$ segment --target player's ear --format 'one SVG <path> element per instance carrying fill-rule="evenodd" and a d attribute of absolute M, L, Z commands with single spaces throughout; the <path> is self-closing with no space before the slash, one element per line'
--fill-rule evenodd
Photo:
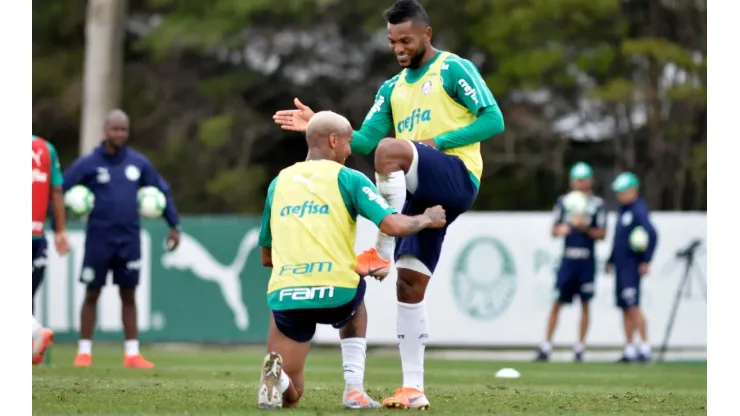
<path fill-rule="evenodd" d="M 425 39 L 427 42 L 431 42 L 432 34 L 432 30 L 431 26 L 427 26 L 424 33 Z"/>
<path fill-rule="evenodd" d="M 338 138 L 336 133 L 331 133 L 329 136 L 329 144 L 332 149 L 335 149 L 337 145 L 337 142 Z"/>

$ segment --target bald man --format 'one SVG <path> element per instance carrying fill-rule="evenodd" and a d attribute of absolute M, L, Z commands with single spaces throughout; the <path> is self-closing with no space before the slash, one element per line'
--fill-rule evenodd
<path fill-rule="evenodd" d="M 171 230 L 168 239 L 168 248 L 173 251 L 179 243 L 179 219 L 167 185 L 146 157 L 127 147 L 129 135 L 129 117 L 118 109 L 109 112 L 104 124 L 104 141 L 90 153 L 79 158 L 64 173 L 64 191 L 76 185 L 85 185 L 95 194 L 95 204 L 86 224 L 85 251 L 80 279 L 87 287 L 81 311 L 79 348 L 74 364 L 83 368 L 92 364 L 92 338 L 95 326 L 97 303 L 102 287 L 106 284 L 108 272 L 112 272 L 113 282 L 118 286 L 122 304 L 122 318 L 125 335 L 123 366 L 149 369 L 155 365 L 144 359 L 139 350 L 135 293 L 139 278 L 141 248 L 137 193 L 140 187 L 151 186 L 159 188 L 168 198 L 164 216 Z"/>
<path fill-rule="evenodd" d="M 363 173 L 342 166 L 349 154 L 353 131 L 346 118 L 333 112 L 318 112 L 308 123 L 306 134 L 309 150 L 307 159 L 282 170 L 269 186 L 259 240 L 263 265 L 273 268 L 267 292 L 267 302 L 272 314 L 267 343 L 268 353 L 265 358 L 258 395 L 258 407 L 264 409 L 296 406 L 304 391 L 303 368 L 317 324 L 328 324 L 339 330 L 345 379 L 343 407 L 355 409 L 381 407 L 364 391 L 367 315 L 364 303 L 365 281 L 356 271 L 357 259 L 354 249 L 357 215 L 362 216 L 373 222 L 387 235 L 407 236 L 428 228 L 442 228 L 446 223 L 444 210 L 438 206 L 427 209 L 422 215 L 408 216 L 395 213 L 373 184 Z"/>

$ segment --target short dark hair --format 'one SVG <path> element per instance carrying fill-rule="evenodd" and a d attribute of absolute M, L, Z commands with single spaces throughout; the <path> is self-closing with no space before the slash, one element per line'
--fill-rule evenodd
<path fill-rule="evenodd" d="M 389 24 L 398 24 L 410 20 L 414 22 L 421 23 L 429 26 L 429 18 L 423 6 L 416 0 L 397 0 L 393 5 L 384 11 L 383 15 Z"/>

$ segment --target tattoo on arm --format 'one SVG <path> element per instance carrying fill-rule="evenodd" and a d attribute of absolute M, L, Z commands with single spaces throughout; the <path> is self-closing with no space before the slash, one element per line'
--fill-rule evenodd
<path fill-rule="evenodd" d="M 426 228 L 429 224 L 431 222 L 429 218 L 423 215 L 418 215 L 413 217 L 409 217 L 406 224 L 407 232 L 408 234 L 412 234 L 420 231 Z"/>

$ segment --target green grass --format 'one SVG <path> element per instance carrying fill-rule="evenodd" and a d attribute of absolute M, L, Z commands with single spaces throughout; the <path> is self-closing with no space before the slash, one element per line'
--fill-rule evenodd
<path fill-rule="evenodd" d="M 524 414 L 529 415 L 581 415 L 630 414 L 675 415 L 706 414 L 707 396 L 706 364 L 679 364 L 626 365 L 602 363 L 542 363 L 429 360 L 426 364 L 426 390 L 432 406 L 430 413 L 440 415 Z M 237 348 L 178 350 L 150 347 L 144 349 L 145 356 L 158 364 L 154 370 L 122 369 L 122 346 L 95 345 L 93 367 L 77 369 L 71 365 L 76 350 L 70 345 L 57 345 L 53 348 L 51 365 L 33 367 L 33 414 L 200 415 L 230 415 L 261 414 L 256 408 L 256 392 L 264 350 L 255 347 Z M 306 369 L 307 388 L 299 408 L 287 412 L 293 415 L 348 414 L 341 407 L 343 380 L 339 350 L 314 349 L 309 357 Z M 400 362 L 396 354 L 377 354 L 369 351 L 365 382 L 370 395 L 380 400 L 398 386 L 401 380 Z M 514 367 L 522 373 L 521 379 L 495 379 L 494 372 L 503 367 Z M 380 410 L 385 413 L 403 410 Z"/>

